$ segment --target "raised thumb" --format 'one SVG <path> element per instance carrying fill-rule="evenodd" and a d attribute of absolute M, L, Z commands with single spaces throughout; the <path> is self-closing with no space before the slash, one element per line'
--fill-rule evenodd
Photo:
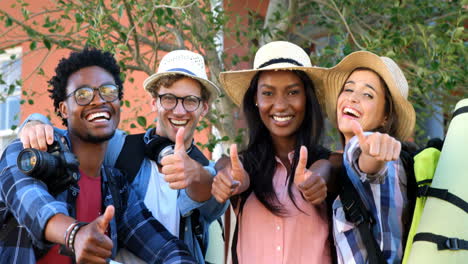
<path fill-rule="evenodd" d="M 102 215 L 97 219 L 97 223 L 99 228 L 102 233 L 105 233 L 107 229 L 110 222 L 114 216 L 115 210 L 114 206 L 110 205 L 111 206 L 107 206 L 105 211 L 103 215 Z"/>
<path fill-rule="evenodd" d="M 174 151 L 185 151 L 184 139 L 185 131 L 184 133 L 185 128 L 184 127 L 180 127 L 182 128 L 179 128 L 176 134 L 175 143 Z"/>
<path fill-rule="evenodd" d="M 297 185 L 301 184 L 306 178 L 305 177 L 305 171 L 306 169 L 308 156 L 307 149 L 305 146 L 301 146 L 300 151 L 299 159 L 298 163 L 296 167 L 294 179 L 294 183 Z"/>

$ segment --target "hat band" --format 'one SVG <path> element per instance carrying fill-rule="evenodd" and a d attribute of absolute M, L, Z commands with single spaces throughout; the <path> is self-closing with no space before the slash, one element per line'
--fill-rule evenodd
<path fill-rule="evenodd" d="M 171 72 L 175 72 L 173 71 L 183 72 L 189 74 L 193 76 L 198 77 L 197 75 L 190 71 L 186 69 L 182 68 L 173 68 L 166 71 Z"/>
<path fill-rule="evenodd" d="M 293 59 L 287 58 L 276 58 L 269 60 L 262 64 L 257 68 L 263 68 L 273 64 L 280 63 L 290 63 L 295 65 L 300 66 L 302 67 L 303 65 L 297 61 Z"/>

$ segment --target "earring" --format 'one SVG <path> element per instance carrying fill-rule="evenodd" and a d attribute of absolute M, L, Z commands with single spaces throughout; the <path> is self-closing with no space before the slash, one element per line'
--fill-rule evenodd
<path fill-rule="evenodd" d="M 255 106 L 258 107 L 258 103 L 255 103 Z"/>

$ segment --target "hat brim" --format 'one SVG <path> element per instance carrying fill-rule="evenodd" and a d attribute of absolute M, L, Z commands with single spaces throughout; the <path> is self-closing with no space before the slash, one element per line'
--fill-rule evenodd
<path fill-rule="evenodd" d="M 373 53 L 364 51 L 358 51 L 347 56 L 337 65 L 327 70 L 326 74 L 324 74 L 323 82 L 318 84 L 323 86 L 319 88 L 325 92 L 326 112 L 328 117 L 332 124 L 337 125 L 336 115 L 337 101 L 341 89 L 351 73 L 358 68 L 368 68 L 378 73 L 385 82 L 389 90 L 393 100 L 396 113 L 398 117 L 397 124 L 398 124 L 396 138 L 403 141 L 409 139 L 413 133 L 415 122 L 415 112 L 413 106 L 407 99 L 403 97 L 396 84 L 394 78 L 381 58 Z"/>
<path fill-rule="evenodd" d="M 179 71 L 170 71 L 172 72 L 167 72 L 157 73 L 152 75 L 145 80 L 143 85 L 146 92 L 151 92 L 155 89 L 154 85 L 157 81 L 163 77 L 173 75 L 183 75 L 196 80 L 200 82 L 210 93 L 211 94 L 210 99 L 210 103 L 214 99 L 220 95 L 220 88 L 210 81 L 200 77 L 194 76 L 185 72 Z"/>
<path fill-rule="evenodd" d="M 322 80 L 322 75 L 324 75 L 326 70 L 325 68 L 315 67 L 304 67 L 292 66 L 286 63 L 284 65 L 280 64 L 276 64 L 272 67 L 267 67 L 259 69 L 244 70 L 236 71 L 228 71 L 220 73 L 220 82 L 226 93 L 237 106 L 241 105 L 245 94 L 250 85 L 251 81 L 256 74 L 261 71 L 265 71 L 296 70 L 305 72 L 309 77 L 313 83 L 315 88 L 316 95 L 323 110 L 324 108 L 324 102 L 325 96 L 322 90 L 317 87 L 323 87 L 323 85 L 318 85 Z"/>

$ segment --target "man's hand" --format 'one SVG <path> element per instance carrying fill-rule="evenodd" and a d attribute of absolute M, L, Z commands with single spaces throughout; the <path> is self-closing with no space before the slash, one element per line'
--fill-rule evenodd
<path fill-rule="evenodd" d="M 304 198 L 310 203 L 314 205 L 319 204 L 325 200 L 327 193 L 327 188 L 325 180 L 318 173 L 314 173 L 310 170 L 306 168 L 308 155 L 307 149 L 305 146 L 301 146 L 298 164 L 295 171 L 294 182 L 295 184 L 301 192 Z"/>
<path fill-rule="evenodd" d="M 213 181 L 212 190 L 211 189 L 212 194 L 218 202 L 223 203 L 227 201 L 231 197 L 244 191 L 249 187 L 250 181 L 249 177 L 244 169 L 242 164 L 238 156 L 237 148 L 237 144 L 232 144 L 231 147 L 230 159 L 230 163 L 224 168 L 219 171 Z"/>
<path fill-rule="evenodd" d="M 352 128 L 353 132 L 358 138 L 360 147 L 362 152 L 359 161 L 359 166 L 362 171 L 370 174 L 377 173 L 384 165 L 388 161 L 397 160 L 399 157 L 401 149 L 401 143 L 397 140 L 389 135 L 376 132 L 370 135 L 366 136 L 363 131 L 362 126 L 356 121 L 352 121 Z"/>
<path fill-rule="evenodd" d="M 49 125 L 42 123 L 38 121 L 30 121 L 24 125 L 20 132 L 19 137 L 22 143 L 24 148 L 34 148 L 43 151 L 47 151 L 47 146 L 52 144 L 54 140 L 54 134 L 53 127 Z"/>
<path fill-rule="evenodd" d="M 103 214 L 87 225 L 78 230 L 75 240 L 74 245 L 75 254 L 77 263 L 106 263 L 106 259 L 111 257 L 112 253 L 113 243 L 111 239 L 105 234 L 109 224 L 114 215 L 114 206 L 108 206 Z"/>
<path fill-rule="evenodd" d="M 175 189 L 182 189 L 186 188 L 195 181 L 199 181 L 199 175 L 200 169 L 203 169 L 201 165 L 187 155 L 184 143 L 184 127 L 178 129 L 176 135 L 174 153 L 165 157 L 161 161 L 162 167 L 161 172 L 165 175 L 164 177 L 165 181 L 169 183 L 170 188 Z"/>

